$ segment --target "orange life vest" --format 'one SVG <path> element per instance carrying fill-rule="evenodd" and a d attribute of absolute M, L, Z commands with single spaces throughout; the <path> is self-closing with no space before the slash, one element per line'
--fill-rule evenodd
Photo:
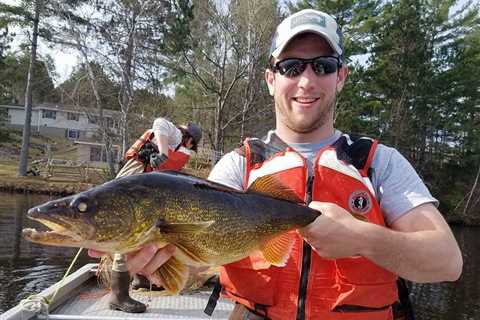
<path fill-rule="evenodd" d="M 156 171 L 170 170 L 174 170 L 178 171 L 182 169 L 184 165 L 188 162 L 190 155 L 184 147 L 181 147 L 176 150 L 169 148 L 168 153 L 168 157 L 167 161 L 162 164 Z M 138 159 L 138 154 L 142 147 L 148 142 L 152 140 L 154 135 L 152 130 L 147 130 L 140 138 L 136 140 L 125 154 L 125 159 L 128 160 L 132 158 Z M 145 166 L 145 172 L 153 171 L 153 169 L 148 162 Z"/>
<path fill-rule="evenodd" d="M 273 266 L 265 267 L 265 263 L 252 257 L 221 267 L 220 280 L 223 287 L 223 295 L 244 305 L 251 310 L 270 319 L 319 319 L 380 320 L 393 319 L 391 306 L 398 298 L 396 282 L 397 276 L 363 257 L 352 257 L 333 260 L 324 259 L 315 252 L 297 233 L 293 231 L 296 241 L 286 266 L 281 268 Z M 365 215 L 369 222 L 384 226 L 384 219 L 368 175 L 368 171 L 378 142 L 367 138 L 353 140 L 349 135 L 342 135 L 335 143 L 320 150 L 314 160 L 313 179 L 309 178 L 306 160 L 274 135 L 267 145 L 258 139 L 247 140 L 244 145 L 247 167 L 244 184 L 246 189 L 256 178 L 273 173 L 280 175 L 284 182 L 308 203 L 312 200 L 336 203 L 352 213 Z"/>

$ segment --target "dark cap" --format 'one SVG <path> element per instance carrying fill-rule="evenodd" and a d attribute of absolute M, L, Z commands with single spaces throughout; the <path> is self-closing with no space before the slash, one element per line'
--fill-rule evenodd
<path fill-rule="evenodd" d="M 201 127 L 193 123 L 190 122 L 179 127 L 182 129 L 192 138 L 193 142 L 193 146 L 191 149 L 196 152 L 197 150 L 198 143 L 199 143 L 202 137 L 202 132 Z"/>

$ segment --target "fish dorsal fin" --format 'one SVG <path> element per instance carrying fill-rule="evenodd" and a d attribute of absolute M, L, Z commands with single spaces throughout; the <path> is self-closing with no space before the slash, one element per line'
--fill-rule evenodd
<path fill-rule="evenodd" d="M 281 182 L 278 176 L 272 175 L 268 175 L 257 178 L 248 189 L 247 192 L 254 192 L 269 196 L 274 198 L 286 200 L 296 203 L 304 203 L 303 199 L 298 196 L 293 189 L 287 186 Z"/>
<path fill-rule="evenodd" d="M 161 279 L 164 288 L 168 294 L 175 295 L 179 293 L 185 286 L 188 279 L 189 273 L 188 267 L 180 261 L 174 256 L 173 256 L 168 260 L 153 273 Z"/>
<path fill-rule="evenodd" d="M 179 222 L 169 222 L 164 219 L 159 219 L 156 224 L 156 226 L 161 233 L 166 234 L 190 234 L 205 231 L 208 227 L 214 223 L 214 221 L 203 221 L 187 223 Z"/>
<path fill-rule="evenodd" d="M 276 266 L 281 267 L 285 266 L 288 259 L 295 240 L 294 236 L 290 233 L 285 233 L 264 243 L 260 248 L 260 250 L 266 261 Z"/>

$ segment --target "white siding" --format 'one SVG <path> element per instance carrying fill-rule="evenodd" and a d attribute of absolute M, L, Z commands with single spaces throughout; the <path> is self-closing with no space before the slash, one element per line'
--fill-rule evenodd
<path fill-rule="evenodd" d="M 90 138 L 94 135 L 98 127 L 97 125 L 88 121 L 88 118 L 85 113 L 73 111 L 68 111 L 52 108 L 36 107 L 32 109 L 32 117 L 31 122 L 32 130 L 39 131 L 43 131 L 48 128 L 65 129 L 74 129 L 83 132 L 85 137 Z M 6 105 L 1 107 L 7 107 L 10 120 L 10 125 L 17 126 L 23 126 L 25 121 L 25 113 L 23 108 L 14 106 L 10 107 Z M 44 118 L 43 115 L 44 110 L 55 112 L 56 116 L 55 119 L 48 118 Z M 68 113 L 76 113 L 80 115 L 78 121 L 68 119 Z M 119 130 L 114 128 L 113 128 L 114 133 Z"/>

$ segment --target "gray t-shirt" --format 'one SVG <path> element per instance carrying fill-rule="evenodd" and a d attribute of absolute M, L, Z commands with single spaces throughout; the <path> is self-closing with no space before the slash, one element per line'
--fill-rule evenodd
<path fill-rule="evenodd" d="M 418 175 L 409 162 L 395 149 L 379 143 L 373 159 L 371 167 L 373 171 L 372 179 L 372 183 L 387 224 L 391 223 L 412 209 L 424 203 L 432 203 L 438 206 L 438 201 L 431 195 L 428 189 Z M 208 179 L 228 186 L 238 190 L 242 190 L 246 165 L 246 158 L 233 151 L 222 157 L 210 173 Z M 300 143 L 290 144 L 290 146 L 306 158 L 309 166 L 309 172 L 311 172 L 312 163 L 318 151 L 322 148 L 335 142 L 340 136 L 341 132 L 337 130 L 332 136 L 318 143 Z"/>
<path fill-rule="evenodd" d="M 178 145 L 182 143 L 182 134 L 180 130 L 171 122 L 164 118 L 158 118 L 153 122 L 152 130 L 155 136 L 165 135 L 168 139 L 168 145 L 170 149 L 176 149 Z"/>

